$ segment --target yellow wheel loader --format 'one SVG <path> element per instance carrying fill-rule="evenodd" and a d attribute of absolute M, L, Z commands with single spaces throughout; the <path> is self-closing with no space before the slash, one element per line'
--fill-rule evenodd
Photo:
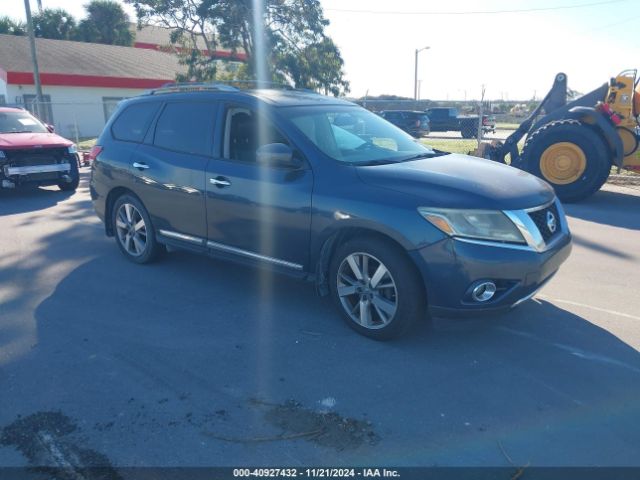
<path fill-rule="evenodd" d="M 527 119 L 503 142 L 483 143 L 474 154 L 523 169 L 545 180 L 553 186 L 559 198 L 565 202 L 579 201 L 598 191 L 608 178 L 612 166 L 640 172 L 640 156 L 638 150 L 640 125 L 638 118 L 640 114 L 640 88 L 636 70 L 629 70 L 622 73 L 597 89 L 577 99 L 567 102 L 567 76 L 562 73 L 558 74 L 550 91 Z M 519 152 L 518 143 L 526 135 L 526 139 L 523 149 Z"/>

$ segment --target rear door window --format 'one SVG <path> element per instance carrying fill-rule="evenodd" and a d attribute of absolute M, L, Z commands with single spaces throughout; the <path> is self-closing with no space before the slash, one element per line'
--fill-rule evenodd
<path fill-rule="evenodd" d="M 111 129 L 113 137 L 118 140 L 141 143 L 160 104 L 153 102 L 145 102 L 128 106 L 118 117 L 113 124 Z"/>
<path fill-rule="evenodd" d="M 161 114 L 157 122 L 154 139 L 154 145 L 161 148 L 179 152 L 206 156 L 211 154 L 213 135 L 213 125 L 215 110 L 215 103 L 176 102 L 167 104 Z"/>

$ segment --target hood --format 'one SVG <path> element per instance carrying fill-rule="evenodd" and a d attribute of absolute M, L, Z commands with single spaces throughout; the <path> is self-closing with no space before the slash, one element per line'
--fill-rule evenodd
<path fill-rule="evenodd" d="M 4 149 L 9 150 L 14 149 L 33 148 L 37 148 L 41 147 L 45 148 L 62 147 L 68 147 L 74 143 L 56 134 L 46 132 L 48 133 L 0 133 L 0 149 Z"/>
<path fill-rule="evenodd" d="M 507 210 L 530 208 L 542 205 L 553 200 L 555 196 L 552 187 L 540 179 L 524 171 L 489 160 L 458 154 L 449 154 L 441 156 L 396 164 L 356 167 L 358 174 L 364 183 L 420 197 L 422 206 L 445 208 L 457 208 Z"/>

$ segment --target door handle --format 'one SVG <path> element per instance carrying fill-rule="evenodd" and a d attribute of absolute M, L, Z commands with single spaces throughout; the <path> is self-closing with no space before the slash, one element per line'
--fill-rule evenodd
<path fill-rule="evenodd" d="M 149 167 L 148 165 L 144 163 L 134 162 L 133 165 L 133 167 L 141 170 L 148 169 Z"/>
<path fill-rule="evenodd" d="M 224 177 L 220 176 L 219 176 L 215 178 L 210 178 L 210 183 L 216 186 L 221 188 L 230 186 L 231 182 Z"/>

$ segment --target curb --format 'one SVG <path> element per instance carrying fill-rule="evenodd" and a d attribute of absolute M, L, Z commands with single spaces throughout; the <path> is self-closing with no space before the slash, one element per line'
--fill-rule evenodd
<path fill-rule="evenodd" d="M 630 175 L 625 175 L 613 174 L 615 175 L 610 175 L 607 181 L 608 184 L 619 185 L 636 185 L 640 186 L 640 175 L 628 174 Z"/>

